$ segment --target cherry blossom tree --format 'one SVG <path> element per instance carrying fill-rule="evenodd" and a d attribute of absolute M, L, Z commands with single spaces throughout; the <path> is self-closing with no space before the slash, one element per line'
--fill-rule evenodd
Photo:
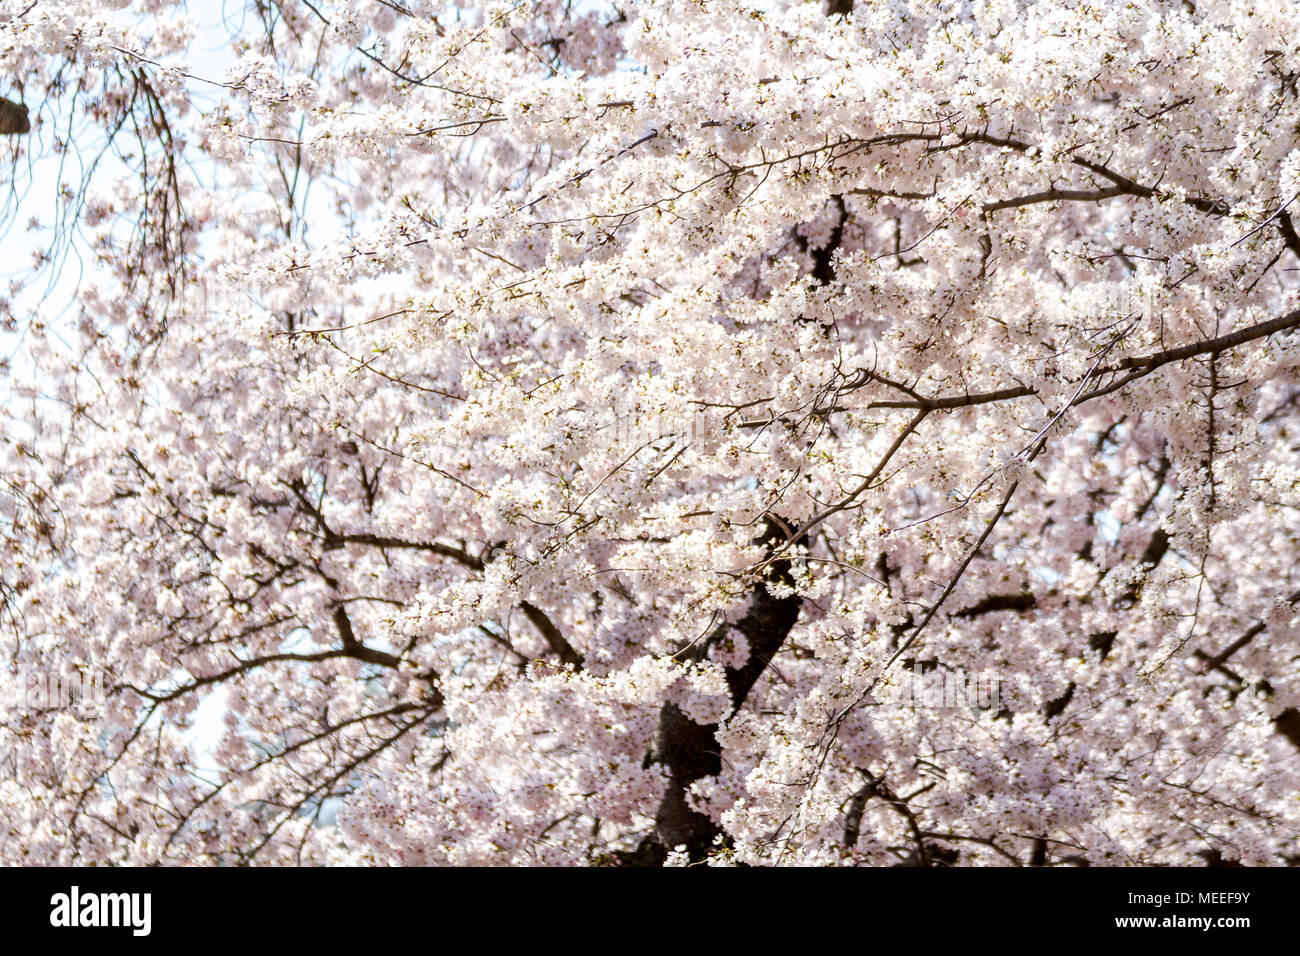
<path fill-rule="evenodd" d="M 942 0 L 506 2 L 468 6 L 429 0 L 257 0 L 202 25 L 179 2 L 1 1 L 8 101 L 31 116 L 0 142 L 18 164 L 77 148 L 106 156 L 65 199 L 77 247 L 93 260 L 62 319 L 11 290 L 4 318 L 21 336 L 0 445 L 1 835 L 3 862 L 162 863 L 1018 865 L 1279 864 L 1300 860 L 1300 279 L 1300 6 L 1236 0 Z M 23 674 L 94 675 L 103 699 L 21 701 Z M 937 681 L 991 692 L 939 701 L 914 689 Z"/>

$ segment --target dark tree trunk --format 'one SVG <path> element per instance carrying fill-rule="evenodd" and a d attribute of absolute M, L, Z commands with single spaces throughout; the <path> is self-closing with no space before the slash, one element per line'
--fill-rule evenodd
<path fill-rule="evenodd" d="M 27 134 L 30 130 L 30 125 L 27 108 L 6 98 L 0 97 L 0 134 Z"/>
<path fill-rule="evenodd" d="M 667 768 L 669 783 L 657 812 L 655 829 L 629 862 L 660 863 L 669 850 L 684 845 L 693 861 L 703 858 L 719 833 L 719 828 L 707 817 L 691 809 L 686 795 L 693 782 L 721 772 L 721 761 L 716 738 L 717 724 L 701 725 L 688 718 L 674 703 L 666 703 L 661 709 L 656 731 L 646 758 L 647 765 L 660 764 Z M 777 559 L 767 569 L 763 579 L 751 588 L 749 609 L 736 623 L 719 625 L 684 657 L 687 661 L 700 661 L 732 628 L 745 636 L 749 645 L 749 656 L 743 666 L 725 671 L 734 713 L 739 709 L 797 621 L 800 605 L 799 596 L 776 598 L 768 592 L 767 583 L 792 584 L 789 561 Z M 759 543 L 770 546 L 786 539 L 778 523 L 769 519 L 767 528 Z"/>

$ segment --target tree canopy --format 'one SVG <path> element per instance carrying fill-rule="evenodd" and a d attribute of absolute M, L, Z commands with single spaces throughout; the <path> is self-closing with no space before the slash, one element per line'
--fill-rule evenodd
<path fill-rule="evenodd" d="M 1296 862 L 1300 821 L 1300 279 L 1300 5 L 1239 0 L 860 0 L 830 4 L 723 0 L 449 3 L 426 0 L 248 0 L 208 22 L 181 2 L 0 1 L 9 163 L 67 162 L 57 240 L 37 264 L 80 255 L 86 264 L 71 311 L 40 304 L 41 270 L 12 283 L 0 311 L 12 343 L 0 440 L 0 859 L 6 862 L 1044 865 Z M 95 681 L 102 700 L 19 699 L 34 673 Z"/>

